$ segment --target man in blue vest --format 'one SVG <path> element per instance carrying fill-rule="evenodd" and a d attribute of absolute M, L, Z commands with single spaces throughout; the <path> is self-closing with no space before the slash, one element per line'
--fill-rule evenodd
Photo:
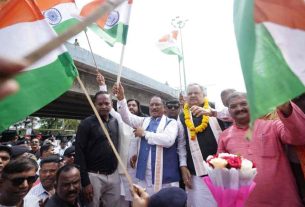
<path fill-rule="evenodd" d="M 124 93 L 124 89 L 120 83 L 119 86 L 114 85 L 113 92 L 117 94 L 118 102 L 118 106 L 117 108 L 124 122 L 134 128 L 135 137 L 140 137 L 141 141 L 140 140 L 139 154 L 137 162 L 137 167 L 136 176 L 139 180 L 139 185 L 146 188 L 147 192 L 151 195 L 163 188 L 175 186 L 179 186 L 180 175 L 179 174 L 179 165 L 178 161 L 176 140 L 178 131 L 177 121 L 169 118 L 164 115 L 164 105 L 162 99 L 157 96 L 151 98 L 149 107 L 150 117 L 140 117 L 133 114 L 128 110 L 128 108 Z"/>

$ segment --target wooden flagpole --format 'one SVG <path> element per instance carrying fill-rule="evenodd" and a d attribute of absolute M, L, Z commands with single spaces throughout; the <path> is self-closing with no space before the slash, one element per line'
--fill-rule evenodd
<path fill-rule="evenodd" d="M 119 85 L 121 77 L 121 75 L 123 67 L 123 62 L 125 50 L 125 45 L 122 45 L 121 53 L 120 62 L 118 73 L 117 78 L 117 84 Z"/>
<path fill-rule="evenodd" d="M 98 69 L 96 61 L 94 55 L 90 42 L 86 31 L 85 29 L 84 32 L 86 36 L 87 41 L 89 46 L 92 58 L 95 65 L 96 71 L 97 73 L 98 71 Z"/>

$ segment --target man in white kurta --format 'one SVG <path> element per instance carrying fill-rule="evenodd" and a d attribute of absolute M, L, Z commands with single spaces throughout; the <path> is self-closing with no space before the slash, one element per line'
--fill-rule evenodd
<path fill-rule="evenodd" d="M 136 176 L 139 180 L 139 185 L 146 188 L 147 192 L 151 195 L 160 190 L 161 188 L 173 186 L 178 186 L 178 182 L 180 178 L 179 171 L 178 157 L 176 149 L 176 141 L 178 129 L 176 120 L 168 118 L 164 115 L 164 106 L 161 98 L 156 96 L 152 97 L 149 108 L 151 117 L 140 117 L 133 114 L 128 110 L 127 103 L 124 94 L 124 90 L 121 85 L 118 87 L 114 87 L 114 91 L 117 95 L 118 101 L 118 111 L 121 115 L 123 121 L 135 129 L 135 133 L 136 137 L 140 137 L 141 140 L 139 152 L 139 156 L 137 162 L 137 171 Z M 170 157 L 174 159 L 165 159 Z"/>

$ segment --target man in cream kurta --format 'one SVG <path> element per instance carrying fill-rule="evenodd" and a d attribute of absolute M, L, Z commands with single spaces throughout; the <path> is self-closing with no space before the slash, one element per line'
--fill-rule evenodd
<path fill-rule="evenodd" d="M 178 186 L 178 182 L 180 178 L 179 171 L 179 167 L 176 146 L 176 141 L 178 129 L 176 120 L 168 118 L 164 115 L 164 106 L 160 97 L 155 96 L 151 98 L 149 107 L 150 113 L 150 117 L 140 117 L 130 113 L 127 106 L 126 100 L 124 96 L 124 89 L 120 83 L 119 87 L 115 86 L 113 91 L 117 94 L 118 102 L 118 111 L 121 115 L 123 121 L 135 129 L 134 133 L 136 137 L 140 137 L 141 141 L 140 142 L 139 154 L 137 162 L 137 168 L 136 177 L 140 180 L 138 184 L 146 188 L 147 192 L 151 195 L 165 187 Z"/>

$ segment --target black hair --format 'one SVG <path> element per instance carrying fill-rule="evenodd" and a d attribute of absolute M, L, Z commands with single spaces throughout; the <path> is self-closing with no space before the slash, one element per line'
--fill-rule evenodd
<path fill-rule="evenodd" d="M 52 155 L 46 158 L 43 158 L 40 163 L 40 164 L 41 169 L 43 165 L 47 163 L 55 163 L 59 164 L 60 160 L 60 157 L 57 155 Z"/>
<path fill-rule="evenodd" d="M 40 153 L 42 156 L 43 152 L 48 151 L 52 146 L 53 148 L 53 145 L 49 143 L 42 145 L 40 149 Z"/>
<path fill-rule="evenodd" d="M 154 97 L 151 97 L 150 101 L 154 98 L 160 98 L 161 101 L 164 107 L 165 107 L 165 102 L 160 96 L 156 95 L 152 96 Z"/>
<path fill-rule="evenodd" d="M 15 130 L 6 130 L 4 131 L 3 131 L 1 135 L 2 135 L 1 140 L 1 142 L 9 142 L 14 140 L 17 135 L 17 131 Z"/>
<path fill-rule="evenodd" d="M 24 158 L 21 158 L 15 159 L 9 162 L 3 169 L 1 177 L 3 178 L 9 176 L 7 175 L 12 174 L 24 172 L 28 171 L 32 169 L 35 169 L 36 172 L 38 169 L 38 165 L 36 161 L 30 158 L 22 157 Z"/>
<path fill-rule="evenodd" d="M 104 91 L 99 91 L 94 95 L 93 100 L 95 102 L 98 96 L 102 94 L 105 95 L 109 95 L 111 101 L 111 96 L 108 92 Z"/>
<path fill-rule="evenodd" d="M 145 117 L 148 116 L 141 111 L 141 106 L 139 101 L 135 99 L 128 99 L 127 101 L 127 105 L 130 101 L 135 101 L 137 105 L 138 109 L 138 113 L 136 115 L 141 117 Z"/>
<path fill-rule="evenodd" d="M 56 174 L 56 183 L 58 183 L 59 178 L 62 173 L 67 172 L 75 168 L 78 170 L 79 170 L 79 167 L 77 165 L 73 164 L 67 164 L 69 165 L 65 165 L 58 169 L 58 170 Z"/>
<path fill-rule="evenodd" d="M 11 158 L 12 155 L 12 150 L 10 146 L 8 145 L 4 145 L 0 144 L 0 151 L 4 151 L 8 153 Z"/>

